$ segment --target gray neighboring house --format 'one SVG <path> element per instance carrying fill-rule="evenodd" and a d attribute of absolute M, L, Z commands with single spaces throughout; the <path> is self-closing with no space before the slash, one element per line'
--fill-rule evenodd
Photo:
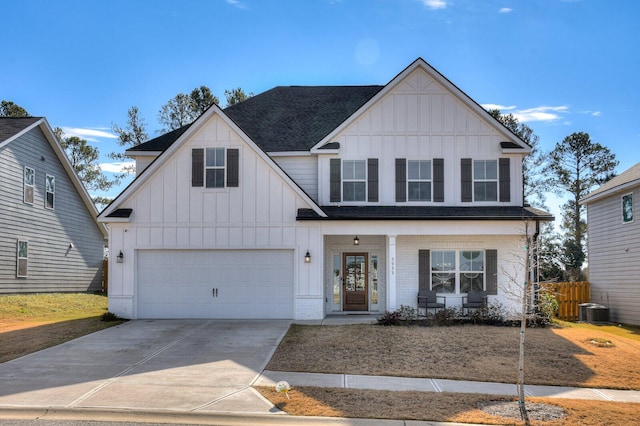
<path fill-rule="evenodd" d="M 589 274 L 591 293 L 591 302 L 602 304 L 609 307 L 611 321 L 628 324 L 640 325 L 640 217 L 635 217 L 640 201 L 640 162 L 632 167 L 588 195 L 580 202 L 587 207 Z"/>
<path fill-rule="evenodd" d="M 76 174 L 46 119 L 41 117 L 8 118 L 0 117 L 0 294 L 48 292 L 87 292 L 100 291 L 102 287 L 102 267 L 107 235 L 106 227 L 96 221 L 98 213 L 87 192 Z"/>

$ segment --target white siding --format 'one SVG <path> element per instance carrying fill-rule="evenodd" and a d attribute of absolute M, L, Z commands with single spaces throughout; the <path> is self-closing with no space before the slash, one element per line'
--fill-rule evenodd
<path fill-rule="evenodd" d="M 511 158 L 511 202 L 500 205 L 522 205 L 522 170 L 520 154 L 502 154 L 500 144 L 505 137 L 421 69 L 416 69 L 381 99 L 373 105 L 335 138 L 340 144 L 340 158 L 345 160 L 379 158 L 379 205 L 395 205 L 395 158 L 426 159 L 443 158 L 445 171 L 445 205 L 460 205 L 460 158 L 484 159 Z M 320 159 L 318 197 L 322 205 L 329 204 L 329 155 L 322 155 Z"/>
<path fill-rule="evenodd" d="M 317 201 L 318 199 L 318 160 L 316 156 L 273 156 L 274 161 L 309 195 L 313 199 Z"/>
<path fill-rule="evenodd" d="M 589 279 L 591 290 L 591 302 L 604 304 L 610 308 L 610 319 L 616 322 L 640 325 L 640 187 L 636 188 L 599 200 L 587 206 Z M 622 223 L 621 196 L 633 192 L 634 211 L 635 221 L 628 223 Z"/>
<path fill-rule="evenodd" d="M 296 298 L 304 299 L 304 311 L 294 305 L 294 318 L 322 317 L 321 239 L 318 225 L 296 222 L 297 209 L 310 207 L 278 173 L 217 116 L 213 115 L 156 170 L 140 186 L 120 207 L 133 209 L 132 222 L 111 224 L 111 252 L 117 253 L 122 249 L 126 260 L 123 264 L 110 263 L 111 277 L 110 295 L 118 314 L 131 317 L 133 313 L 135 285 L 134 251 L 142 249 L 285 249 L 294 251 L 294 293 Z M 238 148 L 240 155 L 240 179 L 238 188 L 207 189 L 191 187 L 191 149 L 205 147 Z M 303 258 L 309 249 L 319 261 L 305 264 Z"/>

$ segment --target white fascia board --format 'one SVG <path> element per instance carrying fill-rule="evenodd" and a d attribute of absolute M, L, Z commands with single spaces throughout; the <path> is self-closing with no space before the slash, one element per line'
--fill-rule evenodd
<path fill-rule="evenodd" d="M 130 157 L 148 157 L 152 156 L 157 157 L 162 154 L 162 151 L 135 151 L 127 150 L 126 149 L 125 154 Z"/>
<path fill-rule="evenodd" d="M 296 192 L 300 197 L 304 199 L 313 210 L 322 217 L 326 217 L 326 215 L 320 208 L 282 169 L 282 168 L 251 140 L 218 106 L 214 104 L 203 114 L 173 143 L 142 172 L 122 193 L 117 196 L 115 200 L 100 213 L 100 217 L 106 221 L 110 221 L 106 217 L 121 205 L 157 170 L 179 149 L 183 143 L 194 135 L 202 126 L 205 122 L 215 114 L 219 116 L 233 131 L 237 133 L 240 137 L 254 152 L 271 166 Z"/>
<path fill-rule="evenodd" d="M 604 198 L 615 195 L 619 193 L 631 191 L 630 190 L 635 187 L 640 187 L 640 179 L 628 182 L 598 193 L 594 195 L 589 195 L 579 201 L 579 204 L 583 205 L 587 205 L 597 201 Z"/>
<path fill-rule="evenodd" d="M 349 126 L 364 112 L 386 95 L 404 79 L 410 74 L 418 68 L 422 69 L 441 85 L 448 89 L 451 93 L 463 103 L 477 114 L 484 118 L 487 123 L 509 140 L 521 146 L 524 152 L 528 153 L 532 150 L 528 145 L 490 115 L 487 111 L 450 81 L 421 58 L 418 58 L 394 78 L 381 90 L 351 116 L 314 146 L 310 151 L 315 153 L 321 147 L 328 143 L 333 142 L 337 135 Z"/>
<path fill-rule="evenodd" d="M 517 148 L 504 148 L 500 151 L 504 154 L 529 154 L 531 151 L 531 149 Z"/>
<path fill-rule="evenodd" d="M 278 151 L 274 152 L 267 152 L 267 156 L 268 155 L 272 157 L 289 157 L 306 156 L 310 156 L 313 154 L 309 151 Z"/>

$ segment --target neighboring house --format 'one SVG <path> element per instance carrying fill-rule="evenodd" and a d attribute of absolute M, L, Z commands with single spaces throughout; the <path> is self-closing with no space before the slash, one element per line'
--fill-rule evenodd
<path fill-rule="evenodd" d="M 523 206 L 522 158 L 530 152 L 529 147 L 423 60 L 419 58 L 385 86 L 277 87 L 223 110 L 214 105 L 193 123 L 126 151 L 137 162 L 138 176 L 98 217 L 110 225 L 110 252 L 122 255 L 122 263 L 110 263 L 110 310 L 125 318 L 274 318 L 319 319 L 334 313 L 383 313 L 406 305 L 416 307 L 418 288 L 432 288 L 446 298 L 447 306 L 459 306 L 468 289 L 487 289 L 490 303 L 500 302 L 513 308 L 513 300 L 505 289 L 512 284 L 506 275 L 519 274 L 518 283 L 524 282 L 524 218 L 536 223 L 554 219 L 547 213 Z"/>
<path fill-rule="evenodd" d="M 97 222 L 98 213 L 84 187 L 78 178 L 46 119 L 37 117 L 15 118 L 1 117 L 0 125 L 0 294 L 16 293 L 101 291 L 102 285 L 102 267 L 107 234 L 105 225 Z"/>
<path fill-rule="evenodd" d="M 640 325 L 640 220 L 634 216 L 639 212 L 638 207 L 640 199 L 640 162 L 618 176 L 612 179 L 585 197 L 581 202 L 587 208 L 587 237 L 591 302 L 609 306 L 610 320 L 621 323 Z"/>

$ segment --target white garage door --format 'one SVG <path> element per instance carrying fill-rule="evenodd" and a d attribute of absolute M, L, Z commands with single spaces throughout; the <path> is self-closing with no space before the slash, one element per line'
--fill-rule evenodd
<path fill-rule="evenodd" d="M 293 251 L 289 250 L 140 250 L 137 257 L 137 318 L 208 318 L 231 319 L 253 318 L 286 319 L 293 318 Z"/>

